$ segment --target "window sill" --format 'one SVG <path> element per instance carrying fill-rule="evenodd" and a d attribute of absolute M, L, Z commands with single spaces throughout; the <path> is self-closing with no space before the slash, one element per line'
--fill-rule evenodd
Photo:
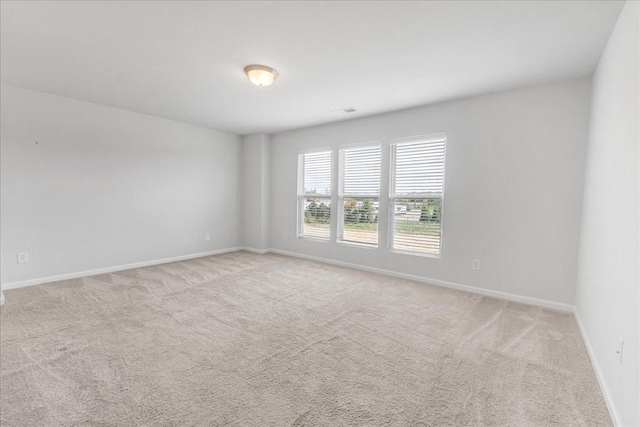
<path fill-rule="evenodd" d="M 362 243 L 347 241 L 341 240 L 337 240 L 337 243 L 341 245 L 349 246 L 368 249 L 378 249 L 379 247 L 376 243 L 376 245 Z"/>
<path fill-rule="evenodd" d="M 326 243 L 330 242 L 331 239 L 324 239 L 315 237 L 307 236 L 297 236 L 297 239 L 300 240 L 312 241 L 317 242 Z"/>
<path fill-rule="evenodd" d="M 407 255 L 420 257 L 427 258 L 437 259 L 441 259 L 441 254 L 432 254 L 417 252 L 399 250 L 393 249 L 389 249 L 390 254 L 391 253 L 403 255 Z"/>

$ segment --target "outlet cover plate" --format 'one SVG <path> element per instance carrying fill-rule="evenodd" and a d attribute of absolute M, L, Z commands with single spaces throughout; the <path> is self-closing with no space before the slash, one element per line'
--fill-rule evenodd
<path fill-rule="evenodd" d="M 17 262 L 20 263 L 28 263 L 29 261 L 29 256 L 28 252 L 21 252 L 17 254 Z"/>

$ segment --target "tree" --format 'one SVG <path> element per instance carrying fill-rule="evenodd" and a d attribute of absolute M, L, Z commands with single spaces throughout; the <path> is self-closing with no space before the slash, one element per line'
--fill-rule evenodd
<path fill-rule="evenodd" d="M 373 222 L 373 206 L 370 200 L 364 200 L 362 205 L 359 211 L 360 215 L 360 222 L 370 223 Z"/>
<path fill-rule="evenodd" d="M 441 217 L 441 201 L 437 199 L 426 199 L 422 205 L 421 209 L 420 222 L 439 222 Z"/>
<path fill-rule="evenodd" d="M 359 212 L 357 206 L 356 199 L 346 199 L 344 205 L 344 215 L 345 223 L 359 223 Z"/>
<path fill-rule="evenodd" d="M 428 207 L 426 203 L 424 203 L 421 208 L 421 212 L 419 221 L 422 222 L 429 222 L 431 218 L 431 214 Z"/>
<path fill-rule="evenodd" d="M 312 201 L 309 205 L 305 211 L 305 222 L 310 223 L 312 223 L 316 222 L 317 217 L 318 213 L 318 205 L 314 202 L 316 201 Z"/>
<path fill-rule="evenodd" d="M 345 211 L 352 211 L 356 209 L 357 208 L 357 204 L 355 199 L 351 198 L 345 200 Z"/>
<path fill-rule="evenodd" d="M 330 218 L 330 208 L 323 202 L 321 202 L 317 210 L 317 217 L 318 222 L 324 223 L 328 223 Z"/>
<path fill-rule="evenodd" d="M 314 200 L 312 200 L 305 211 L 305 223 L 328 223 L 330 218 L 330 207 L 323 202 L 318 203 Z"/>

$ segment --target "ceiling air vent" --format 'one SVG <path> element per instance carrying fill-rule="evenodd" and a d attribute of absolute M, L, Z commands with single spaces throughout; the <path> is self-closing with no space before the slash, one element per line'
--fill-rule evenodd
<path fill-rule="evenodd" d="M 335 110 L 329 111 L 332 112 L 339 112 L 339 111 L 347 113 L 352 113 L 357 111 L 355 108 L 351 107 L 346 107 L 348 108 L 343 108 Z"/>

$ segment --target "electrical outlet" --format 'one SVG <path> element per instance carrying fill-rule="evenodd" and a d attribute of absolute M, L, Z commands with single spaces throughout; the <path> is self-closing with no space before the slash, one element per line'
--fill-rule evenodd
<path fill-rule="evenodd" d="M 209 241 L 211 238 L 210 233 L 205 233 L 205 240 Z"/>
<path fill-rule="evenodd" d="M 472 261 L 471 268 L 474 270 L 480 270 L 480 260 L 478 259 L 473 259 Z"/>
<path fill-rule="evenodd" d="M 29 256 L 28 252 L 21 252 L 17 254 L 17 262 L 20 263 L 28 263 L 29 261 Z"/>
<path fill-rule="evenodd" d="M 624 343 L 624 339 L 623 341 L 620 337 L 618 340 L 618 348 L 616 352 L 618 356 L 618 359 L 619 363 L 623 363 L 622 362 Z"/>
<path fill-rule="evenodd" d="M 288 237 L 287 233 L 283 233 L 282 236 L 282 240 L 286 241 L 287 239 L 288 241 Z"/>

